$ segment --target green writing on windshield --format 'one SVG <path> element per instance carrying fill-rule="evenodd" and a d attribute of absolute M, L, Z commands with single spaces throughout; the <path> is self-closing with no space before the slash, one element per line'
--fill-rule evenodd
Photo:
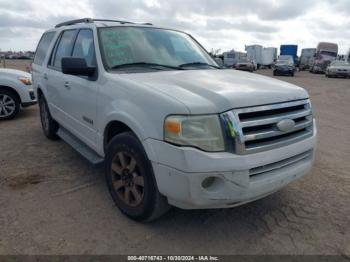
<path fill-rule="evenodd" d="M 111 67 L 117 65 L 128 63 L 133 63 L 132 54 L 129 44 L 128 46 L 129 41 L 127 33 L 123 30 L 115 30 L 113 28 L 109 29 L 103 29 L 100 34 L 101 40 L 108 66 Z"/>

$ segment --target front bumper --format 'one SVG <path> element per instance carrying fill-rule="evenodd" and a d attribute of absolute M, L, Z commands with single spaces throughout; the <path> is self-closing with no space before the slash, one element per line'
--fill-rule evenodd
<path fill-rule="evenodd" d="M 285 69 L 277 68 L 274 70 L 275 74 L 282 75 L 290 75 L 294 73 L 294 69 Z"/>
<path fill-rule="evenodd" d="M 314 65 L 313 68 L 313 72 L 320 73 L 325 73 L 326 69 L 327 68 L 318 65 Z"/>
<path fill-rule="evenodd" d="M 215 153 L 208 153 L 193 148 L 179 147 L 171 145 L 162 141 L 151 139 L 146 139 L 143 143 L 149 158 L 152 163 L 159 191 L 168 198 L 168 202 L 172 205 L 185 209 L 227 208 L 243 204 L 263 197 L 276 191 L 296 179 L 304 175 L 311 169 L 314 159 L 314 151 L 316 144 L 316 127 L 314 127 L 314 132 L 313 136 L 300 142 L 272 150 L 254 154 L 244 155 L 237 155 L 225 152 Z M 279 163 L 283 163 L 286 159 L 290 159 L 309 151 L 309 156 L 290 165 L 281 166 Z M 275 163 L 277 168 L 267 172 L 252 176 L 250 170 L 262 167 L 270 166 Z M 215 178 L 213 183 L 208 187 L 203 185 L 203 181 L 208 177 Z"/>
<path fill-rule="evenodd" d="M 22 89 L 17 90 L 20 96 L 21 100 L 21 104 L 24 108 L 25 107 L 36 104 L 37 103 L 37 99 L 34 91 L 32 88 L 32 86 L 24 86 L 24 84 Z"/>
<path fill-rule="evenodd" d="M 344 72 L 334 71 L 330 71 L 326 74 L 329 76 L 338 77 L 350 77 L 350 72 Z"/>

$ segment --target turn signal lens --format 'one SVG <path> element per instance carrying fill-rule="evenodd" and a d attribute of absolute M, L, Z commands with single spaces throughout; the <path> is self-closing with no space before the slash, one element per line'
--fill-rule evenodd
<path fill-rule="evenodd" d="M 170 120 L 166 120 L 165 125 L 165 131 L 171 133 L 179 134 L 181 131 L 181 123 L 179 122 L 174 121 Z"/>
<path fill-rule="evenodd" d="M 31 85 L 32 83 L 31 78 L 29 77 L 20 77 L 18 78 L 20 82 L 21 81 L 24 85 Z"/>

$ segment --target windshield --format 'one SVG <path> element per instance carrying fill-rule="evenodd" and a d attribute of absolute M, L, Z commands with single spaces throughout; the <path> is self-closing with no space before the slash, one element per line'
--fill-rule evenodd
<path fill-rule="evenodd" d="M 277 61 L 276 64 L 284 65 L 288 65 L 293 64 L 293 58 L 290 56 L 285 56 L 281 55 Z"/>
<path fill-rule="evenodd" d="M 329 51 L 321 51 L 320 54 L 332 57 L 336 57 L 337 55 L 337 53 Z"/>
<path fill-rule="evenodd" d="M 302 57 L 313 57 L 315 54 L 315 50 L 303 50 L 301 56 Z"/>
<path fill-rule="evenodd" d="M 286 60 L 277 60 L 276 65 L 292 65 L 293 64 L 292 61 Z"/>
<path fill-rule="evenodd" d="M 123 68 L 123 65 L 128 66 L 142 66 L 153 65 L 164 66 L 164 70 L 173 70 L 182 67 L 187 67 L 212 68 L 217 67 L 217 64 L 201 46 L 187 34 L 175 31 L 162 29 L 143 27 L 107 27 L 99 29 L 99 35 L 101 47 L 101 52 L 104 63 L 107 69 L 117 68 Z"/>

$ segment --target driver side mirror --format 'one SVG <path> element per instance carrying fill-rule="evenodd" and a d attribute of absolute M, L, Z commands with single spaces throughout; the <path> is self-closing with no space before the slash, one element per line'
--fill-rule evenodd
<path fill-rule="evenodd" d="M 88 66 L 85 59 L 80 57 L 63 57 L 61 61 L 62 73 L 65 74 L 74 75 L 87 76 L 91 76 L 95 73 L 96 69 L 96 67 L 92 67 Z"/>

